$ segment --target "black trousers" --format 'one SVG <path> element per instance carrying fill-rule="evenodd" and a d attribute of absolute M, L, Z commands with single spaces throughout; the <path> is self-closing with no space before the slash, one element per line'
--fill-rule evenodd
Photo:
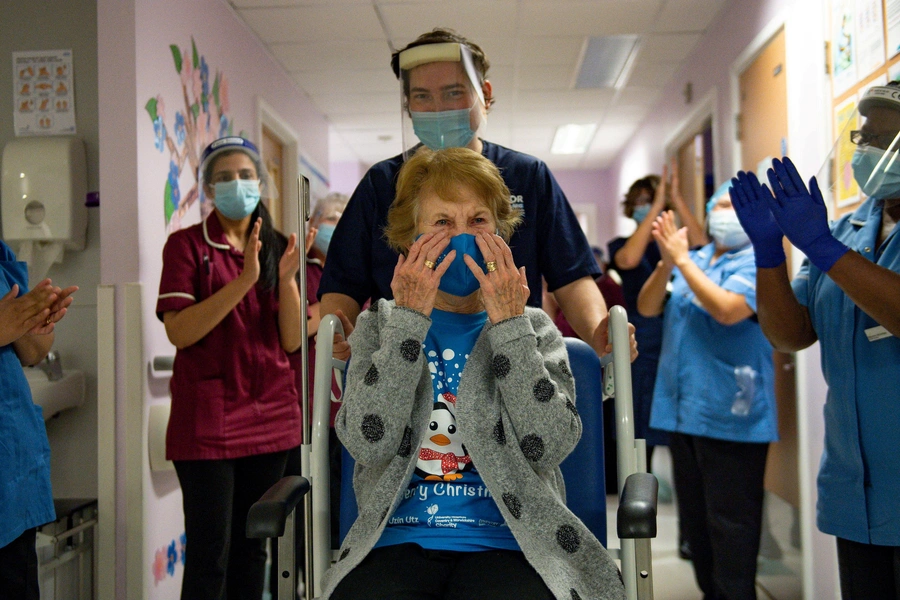
<path fill-rule="evenodd" d="M 521 552 L 500 550 L 477 552 L 459 552 L 427 550 L 410 543 L 383 547 L 372 550 L 366 558 L 341 581 L 331 596 L 331 600 L 552 600 L 554 596 Z"/>
<path fill-rule="evenodd" d="M 678 499 L 681 530 L 692 551 L 692 562 L 698 584 L 706 600 L 743 600 L 756 598 L 755 583 L 762 519 L 764 476 L 768 444 L 725 441 L 673 432 L 670 439 L 675 489 Z"/>
<path fill-rule="evenodd" d="M 900 600 L 900 547 L 881 546 L 859 543 L 837 537 L 837 544 L 841 591 L 843 600 Z"/>
<path fill-rule="evenodd" d="M 0 598 L 12 598 L 24 600 L 39 600 L 38 563 L 35 545 L 36 541 L 36 528 L 31 528 L 22 533 L 19 537 L 0 549 Z"/>
<path fill-rule="evenodd" d="M 174 461 L 182 491 L 186 537 L 185 564 L 181 596 L 182 600 L 260 600 L 263 593 L 266 557 L 265 540 L 246 538 L 246 522 L 250 506 L 264 494 L 266 490 L 283 476 L 288 452 L 284 451 L 229 460 Z"/>

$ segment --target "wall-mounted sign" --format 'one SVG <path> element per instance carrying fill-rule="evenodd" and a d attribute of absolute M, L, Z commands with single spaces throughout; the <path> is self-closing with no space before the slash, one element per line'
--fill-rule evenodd
<path fill-rule="evenodd" d="M 42 51 L 14 52 L 12 56 L 13 67 L 14 105 L 14 124 L 16 136 L 76 134 L 74 97 L 72 50 Z"/>

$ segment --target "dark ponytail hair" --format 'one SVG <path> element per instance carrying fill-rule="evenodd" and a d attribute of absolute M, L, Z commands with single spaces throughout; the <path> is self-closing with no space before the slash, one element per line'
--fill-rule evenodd
<path fill-rule="evenodd" d="M 263 244 L 259 254 L 260 270 L 260 275 L 258 283 L 263 289 L 268 290 L 274 289 L 277 296 L 279 283 L 279 266 L 280 260 L 287 246 L 287 238 L 274 228 L 271 216 L 261 200 L 252 214 L 251 225 L 256 222 L 257 218 L 262 218 L 259 239 Z"/>

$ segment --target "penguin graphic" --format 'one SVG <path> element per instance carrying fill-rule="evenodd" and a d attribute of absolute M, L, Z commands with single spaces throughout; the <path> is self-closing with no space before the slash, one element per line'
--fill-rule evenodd
<path fill-rule="evenodd" d="M 456 481 L 463 478 L 463 472 L 472 469 L 471 459 L 460 439 L 455 419 L 448 406 L 442 402 L 435 402 L 429 426 L 421 445 L 415 472 L 426 480 L 439 481 Z"/>

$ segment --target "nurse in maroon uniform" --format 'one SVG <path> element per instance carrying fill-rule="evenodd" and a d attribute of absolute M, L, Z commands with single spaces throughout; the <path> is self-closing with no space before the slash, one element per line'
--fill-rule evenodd
<path fill-rule="evenodd" d="M 250 506 L 283 474 L 288 450 L 300 444 L 300 414 L 297 391 L 287 355 L 301 346 L 301 304 L 295 276 L 300 264 L 295 234 L 286 241 L 277 234 L 260 196 L 265 195 L 264 173 L 256 146 L 241 137 L 226 137 L 209 144 L 201 157 L 200 173 L 203 193 L 216 207 L 203 222 L 171 234 L 165 246 L 157 312 L 176 351 L 171 387 L 172 407 L 167 433 L 167 458 L 174 462 L 182 490 L 187 547 L 181 599 L 262 598 L 266 554 L 263 541 L 245 538 L 246 518 Z"/>

